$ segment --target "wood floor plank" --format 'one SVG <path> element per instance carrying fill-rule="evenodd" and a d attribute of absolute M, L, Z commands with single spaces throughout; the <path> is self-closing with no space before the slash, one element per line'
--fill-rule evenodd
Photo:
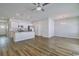
<path fill-rule="evenodd" d="M 78 49 L 78 45 L 79 46 L 78 42 L 79 40 L 73 39 L 68 40 L 70 39 L 68 38 L 59 37 L 47 38 L 41 37 L 37 37 L 34 39 L 27 40 L 25 41 L 18 42 L 14 43 L 16 42 L 11 43 L 9 47 L 7 48 L 9 49 L 3 48 L 0 47 L 0 56 L 66 56 L 79 55 L 78 53 L 79 53 L 78 51 L 77 53 Z M 75 47 L 76 49 L 72 49 L 74 50 L 70 49 L 72 47 L 73 48 Z M 73 47 L 72 46 L 73 44 Z"/>

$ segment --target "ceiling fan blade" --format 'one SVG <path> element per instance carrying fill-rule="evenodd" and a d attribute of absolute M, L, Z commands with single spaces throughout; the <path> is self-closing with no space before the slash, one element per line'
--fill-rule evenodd
<path fill-rule="evenodd" d="M 44 12 L 46 10 L 42 9 L 40 10 Z"/>
<path fill-rule="evenodd" d="M 38 4 L 34 3 L 32 4 L 36 5 Z"/>
<path fill-rule="evenodd" d="M 37 3 L 38 6 L 36 7 L 40 7 L 40 3 Z"/>
<path fill-rule="evenodd" d="M 36 8 L 31 9 L 34 10 L 36 10 Z"/>
<path fill-rule="evenodd" d="M 43 6 L 47 5 L 48 4 L 50 3 L 44 3 Z"/>

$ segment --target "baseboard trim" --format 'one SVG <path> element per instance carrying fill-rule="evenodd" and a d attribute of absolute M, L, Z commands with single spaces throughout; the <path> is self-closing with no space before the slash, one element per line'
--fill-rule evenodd
<path fill-rule="evenodd" d="M 35 35 L 35 37 L 47 38 L 48 39 L 53 38 L 55 36 L 50 37 L 40 36 L 39 35 Z"/>
<path fill-rule="evenodd" d="M 59 37 L 66 38 L 75 39 L 79 39 L 78 37 L 72 37 L 60 36 L 53 36 L 55 37 Z"/>
<path fill-rule="evenodd" d="M 47 37 L 43 36 L 35 35 L 35 37 L 40 37 L 49 39 L 55 37 L 59 37 L 66 38 L 75 39 L 79 39 L 79 38 L 73 37 L 69 37 L 61 36 L 57 36 Z"/>

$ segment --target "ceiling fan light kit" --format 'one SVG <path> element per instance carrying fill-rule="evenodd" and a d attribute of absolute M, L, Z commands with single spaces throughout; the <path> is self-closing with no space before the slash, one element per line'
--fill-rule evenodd
<path fill-rule="evenodd" d="M 42 11 L 46 11 L 44 10 L 46 9 L 42 8 L 48 4 L 50 3 L 42 3 L 44 4 L 40 3 L 32 3 L 37 6 L 35 7 L 37 8 L 31 9 L 33 10 Z"/>
<path fill-rule="evenodd" d="M 38 11 L 42 9 L 41 7 L 37 7 L 36 10 L 38 10 Z"/>

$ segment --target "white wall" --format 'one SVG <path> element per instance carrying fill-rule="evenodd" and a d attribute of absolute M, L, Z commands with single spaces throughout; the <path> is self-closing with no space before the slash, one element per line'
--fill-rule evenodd
<path fill-rule="evenodd" d="M 73 18 L 69 19 L 63 19 L 55 20 L 55 27 L 54 25 L 55 29 L 54 28 L 55 31 L 55 36 L 67 37 L 74 38 L 79 38 L 79 19 L 77 18 Z"/>
<path fill-rule="evenodd" d="M 37 22 L 33 22 L 34 29 L 35 33 L 35 35 L 41 36 L 41 21 L 35 21 Z"/>
<path fill-rule="evenodd" d="M 49 35 L 49 23 L 48 19 L 46 20 L 41 21 L 41 35 L 45 37 L 48 37 Z"/>
<path fill-rule="evenodd" d="M 54 36 L 54 19 L 53 21 L 50 17 L 49 19 L 38 21 L 33 23 L 35 27 L 35 31 L 36 35 L 46 37 L 50 37 Z"/>
<path fill-rule="evenodd" d="M 49 37 L 48 36 L 48 28 L 49 30 L 48 25 L 48 20 L 43 20 L 39 21 L 33 22 L 35 30 L 35 34 L 39 36 Z"/>
<path fill-rule="evenodd" d="M 53 20 L 52 18 L 46 19 L 48 20 L 43 20 L 35 22 L 34 23 L 36 35 L 40 36 L 49 37 L 57 36 L 64 37 L 75 38 L 79 38 L 79 22 L 78 18 L 74 17 L 76 18 L 74 18 L 70 17 L 72 18 L 67 19 L 69 18 L 65 19 L 63 19 Z"/>
<path fill-rule="evenodd" d="M 49 37 L 53 37 L 54 35 L 54 20 L 50 18 L 48 19 L 49 23 Z"/>

